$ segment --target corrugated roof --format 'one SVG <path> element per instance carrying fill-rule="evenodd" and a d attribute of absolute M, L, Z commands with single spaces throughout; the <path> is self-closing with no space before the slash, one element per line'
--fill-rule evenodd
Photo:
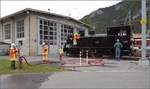
<path fill-rule="evenodd" d="M 49 12 L 35 9 L 27 8 L 25 9 L 24 9 L 20 11 L 14 13 L 4 17 L 0 18 L 0 22 L 1 21 L 8 18 L 15 17 L 17 15 L 24 13 L 28 11 L 37 12 L 38 13 L 47 14 L 60 17 L 63 18 L 65 18 L 69 20 L 69 19 L 83 25 L 89 28 L 91 28 L 89 25 L 82 22 L 71 17 L 62 15 Z"/>

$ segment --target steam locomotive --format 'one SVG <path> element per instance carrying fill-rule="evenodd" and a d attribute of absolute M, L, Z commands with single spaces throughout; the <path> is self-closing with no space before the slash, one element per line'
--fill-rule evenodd
<path fill-rule="evenodd" d="M 95 55 L 93 56 L 97 57 L 106 55 L 109 56 L 114 56 L 115 54 L 114 44 L 118 38 L 123 45 L 123 48 L 121 50 L 121 55 L 127 55 L 131 54 L 131 30 L 130 26 L 120 26 L 118 27 L 108 27 L 107 30 L 107 34 L 105 35 L 92 35 L 81 37 L 77 41 L 77 45 L 73 45 L 72 42 L 73 41 L 69 39 L 69 36 L 66 43 L 64 47 L 64 50 L 68 56 L 79 56 L 79 52 L 82 51 L 82 55 L 86 56 L 86 51 L 90 52 L 89 53 L 89 56 Z"/>

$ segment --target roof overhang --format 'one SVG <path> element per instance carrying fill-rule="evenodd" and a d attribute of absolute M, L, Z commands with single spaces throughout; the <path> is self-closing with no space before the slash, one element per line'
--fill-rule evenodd
<path fill-rule="evenodd" d="M 3 44 L 10 45 L 10 43 L 2 42 L 0 42 L 0 44 Z"/>
<path fill-rule="evenodd" d="M 2 21 L 9 18 L 13 18 L 17 16 L 18 15 L 22 14 L 35 13 L 39 13 L 48 15 L 55 16 L 61 18 L 68 19 L 66 20 L 71 20 L 79 24 L 88 28 L 91 28 L 90 25 L 87 24 L 75 19 L 71 17 L 57 14 L 48 12 L 46 11 L 36 10 L 38 9 L 25 8 L 27 9 L 24 9 L 20 11 L 14 13 L 4 17 L 0 18 L 0 21 Z"/>

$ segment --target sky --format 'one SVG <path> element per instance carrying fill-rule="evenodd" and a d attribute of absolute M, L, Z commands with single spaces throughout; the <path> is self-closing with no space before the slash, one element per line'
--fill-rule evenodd
<path fill-rule="evenodd" d="M 47 10 L 50 9 L 50 12 L 63 15 L 72 17 L 76 19 L 80 19 L 86 15 L 90 14 L 91 12 L 100 8 L 108 7 L 116 4 L 117 3 L 118 3 L 122 0 L 107 0 L 103 1 L 105 0 L 96 1 L 98 0 L 94 1 L 20 1 L 2 0 L 1 3 L 1 17 L 6 16 L 13 13 L 21 10 L 27 8 L 31 8 L 45 11 L 49 11 Z"/>

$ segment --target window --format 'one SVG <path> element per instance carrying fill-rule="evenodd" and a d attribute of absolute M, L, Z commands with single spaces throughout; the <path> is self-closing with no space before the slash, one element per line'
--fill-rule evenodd
<path fill-rule="evenodd" d="M 71 35 L 73 32 L 73 27 L 70 27 L 72 26 L 62 24 L 61 27 L 61 43 L 62 41 L 61 45 L 64 45 L 69 35 Z"/>
<path fill-rule="evenodd" d="M 77 28 L 77 30 L 81 37 L 83 37 L 85 34 L 85 30 L 81 28 Z"/>
<path fill-rule="evenodd" d="M 24 36 L 24 20 L 19 20 L 21 21 L 17 21 L 17 38 L 23 38 Z"/>
<path fill-rule="evenodd" d="M 44 26 L 40 25 L 40 29 L 43 29 L 43 27 Z"/>
<path fill-rule="evenodd" d="M 40 24 L 43 24 L 43 22 L 44 21 L 40 20 Z"/>
<path fill-rule="evenodd" d="M 48 43 L 48 38 L 49 40 L 50 45 L 57 45 L 56 41 L 57 43 L 57 26 L 56 22 L 48 20 L 42 19 L 40 19 L 39 23 L 40 33 L 39 31 L 40 35 L 40 45 L 43 41 L 44 42 Z"/>
<path fill-rule="evenodd" d="M 83 30 L 79 30 L 79 33 L 82 38 L 85 34 L 85 31 Z"/>
<path fill-rule="evenodd" d="M 4 24 L 4 29 L 5 39 L 11 39 L 11 25 L 10 24 L 6 24 L 5 26 Z"/>
<path fill-rule="evenodd" d="M 23 41 L 21 40 L 17 42 L 19 43 L 18 44 L 21 46 L 23 45 Z"/>

